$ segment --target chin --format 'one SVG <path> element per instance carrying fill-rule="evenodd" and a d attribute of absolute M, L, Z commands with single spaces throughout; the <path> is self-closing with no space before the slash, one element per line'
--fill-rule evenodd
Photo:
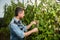
<path fill-rule="evenodd" d="M 23 17 L 19 18 L 22 19 L 23 19 Z"/>

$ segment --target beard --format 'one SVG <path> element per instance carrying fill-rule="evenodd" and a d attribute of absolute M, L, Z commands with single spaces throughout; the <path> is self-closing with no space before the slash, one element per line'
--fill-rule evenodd
<path fill-rule="evenodd" d="M 25 17 L 20 17 L 20 19 L 23 19 Z"/>

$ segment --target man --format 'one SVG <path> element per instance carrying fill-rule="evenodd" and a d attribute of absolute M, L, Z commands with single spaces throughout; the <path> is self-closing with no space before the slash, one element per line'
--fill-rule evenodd
<path fill-rule="evenodd" d="M 26 31 L 34 24 L 36 24 L 36 21 L 32 21 L 29 25 L 25 26 L 23 25 L 21 20 L 24 16 L 24 9 L 19 7 L 17 7 L 15 11 L 15 16 L 12 20 L 9 25 L 10 31 L 10 40 L 24 40 L 24 37 L 26 37 L 33 33 L 38 32 L 38 28 L 35 28 L 29 31 Z"/>

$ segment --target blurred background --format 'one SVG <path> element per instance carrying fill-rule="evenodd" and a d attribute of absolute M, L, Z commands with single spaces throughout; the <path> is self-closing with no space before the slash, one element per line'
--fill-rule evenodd
<path fill-rule="evenodd" d="M 32 20 L 37 20 L 40 22 L 36 25 L 33 25 L 31 28 L 31 29 L 35 27 L 38 27 L 39 31 L 39 33 L 34 33 L 28 37 L 24 39 L 27 40 L 59 40 L 60 38 L 60 0 L 0 0 L 0 6 L 1 4 L 0 9 L 0 40 L 10 40 L 10 35 L 9 26 L 8 26 L 11 20 L 14 16 L 14 12 L 16 7 L 19 7 L 17 6 L 24 8 L 25 10 L 25 16 L 22 20 L 24 25 L 28 25 Z M 29 28 L 29 30 L 30 30 L 30 29 Z"/>

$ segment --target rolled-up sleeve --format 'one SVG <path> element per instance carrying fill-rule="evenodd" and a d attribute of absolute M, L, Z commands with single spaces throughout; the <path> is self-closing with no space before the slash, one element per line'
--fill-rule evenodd
<path fill-rule="evenodd" d="M 26 33 L 27 31 L 27 26 L 24 26 L 24 29 Z"/>
<path fill-rule="evenodd" d="M 24 26 L 24 31 L 27 32 L 27 26 L 22 24 L 23 28 Z"/>
<path fill-rule="evenodd" d="M 23 38 L 24 38 L 24 32 L 20 30 L 20 29 L 17 25 L 12 23 L 11 26 L 12 29 L 18 37 Z"/>

